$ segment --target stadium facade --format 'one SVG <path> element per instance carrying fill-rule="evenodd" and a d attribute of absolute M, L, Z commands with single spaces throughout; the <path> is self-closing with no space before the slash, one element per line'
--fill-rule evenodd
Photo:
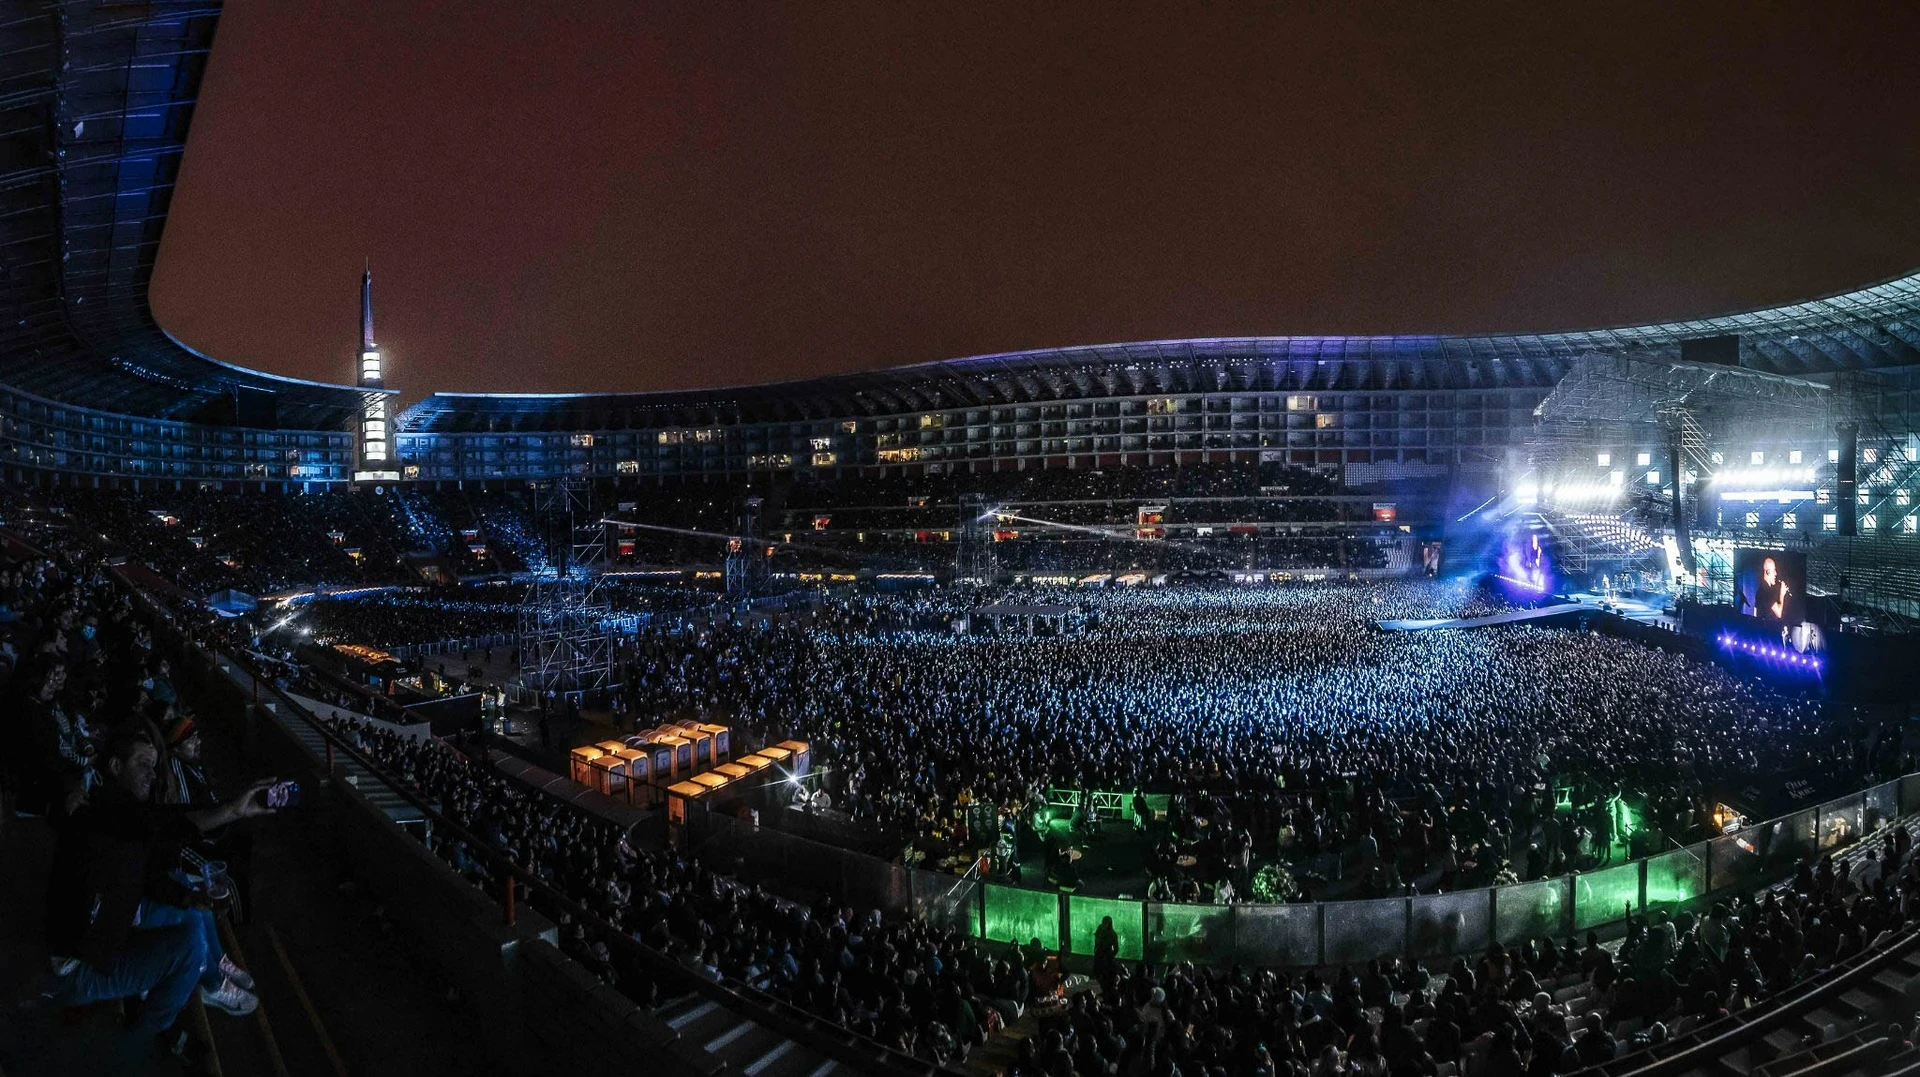
<path fill-rule="evenodd" d="M 212 360 L 177 342 L 154 322 L 146 294 L 219 9 L 201 4 L 157 3 L 133 7 L 38 3 L 0 30 L 14 63 L 4 79 L 6 170 L 0 174 L 4 372 L 0 377 L 0 462 L 13 480 L 87 485 L 315 490 L 368 481 L 508 486 L 571 476 L 621 485 L 814 477 L 960 475 L 1041 470 L 1268 463 L 1322 470 L 1357 491 L 1420 487 L 1483 493 L 1527 473 L 1538 461 L 1541 407 L 1581 366 L 1609 360 L 1774 378 L 1774 385 L 1837 387 L 1871 376 L 1881 421 L 1860 429 L 1863 499 L 1882 535 L 1913 533 L 1914 371 L 1920 370 L 1920 274 L 1790 306 L 1691 321 L 1566 333 L 1469 336 L 1297 336 L 1160 341 L 1005 353 L 779 384 L 682 392 L 556 395 L 435 393 L 397 413 L 372 339 L 365 281 L 356 385 L 328 385 L 289 379 Z M 1670 436 L 1658 423 L 1595 424 L 1582 448 L 1593 483 L 1671 489 Z M 1796 461 L 1809 492 L 1831 486 L 1838 445 L 1834 415 L 1799 412 L 1792 422 L 1764 422 L 1738 460 Z M 1757 507 L 1728 526 L 1782 527 L 1776 506 Z M 1798 517 L 1791 527 L 1819 530 L 1824 512 Z M 1754 408 L 1725 421 L 1754 428 Z"/>

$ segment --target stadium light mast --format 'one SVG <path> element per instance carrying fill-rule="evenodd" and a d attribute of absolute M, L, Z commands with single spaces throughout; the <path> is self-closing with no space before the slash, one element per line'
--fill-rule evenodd
<path fill-rule="evenodd" d="M 388 424 L 387 401 L 385 394 L 371 395 L 363 402 L 359 425 L 359 441 L 354 481 L 399 481 L 400 475 L 394 462 Z M 361 336 L 356 384 L 363 389 L 384 390 L 383 362 L 373 335 L 372 281 L 369 261 L 364 271 L 361 284 L 360 323 Z"/>

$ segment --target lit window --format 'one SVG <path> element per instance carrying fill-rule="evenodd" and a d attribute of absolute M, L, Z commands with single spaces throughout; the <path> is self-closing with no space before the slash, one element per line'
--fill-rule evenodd
<path fill-rule="evenodd" d="M 616 472 L 620 474 L 637 474 L 639 470 L 639 465 L 637 460 L 623 460 L 616 463 Z"/>
<path fill-rule="evenodd" d="M 1712 464 L 1718 466 L 1724 464 L 1724 458 L 1722 453 L 1716 451 L 1710 454 L 1710 459 Z"/>
<path fill-rule="evenodd" d="M 1765 453 L 1762 451 L 1754 451 L 1750 453 L 1750 464 L 1754 466 L 1759 466 L 1764 464 L 1765 460 Z"/>
<path fill-rule="evenodd" d="M 1758 528 L 1760 521 L 1760 514 L 1756 511 L 1750 511 L 1745 514 L 1745 526 L 1748 528 Z"/>
<path fill-rule="evenodd" d="M 1292 411 L 1312 411 L 1317 410 L 1317 398 L 1309 395 L 1289 395 L 1286 402 L 1287 410 Z"/>
<path fill-rule="evenodd" d="M 1798 465 L 1803 463 L 1803 451 L 1796 449 L 1789 452 L 1789 464 Z"/>
<path fill-rule="evenodd" d="M 1828 463 L 1837 463 L 1839 459 L 1839 449 L 1828 449 Z"/>
<path fill-rule="evenodd" d="M 1860 530 L 1864 532 L 1870 532 L 1877 529 L 1877 515 L 1873 513 L 1861 514 L 1859 521 Z"/>
<path fill-rule="evenodd" d="M 1598 467 L 1609 467 L 1611 462 L 1611 453 L 1598 453 L 1596 460 Z"/>
<path fill-rule="evenodd" d="M 1637 465 L 1641 467 L 1648 467 L 1651 462 L 1651 454 L 1648 452 L 1641 452 L 1637 454 L 1636 461 Z"/>
<path fill-rule="evenodd" d="M 1837 530 L 1837 515 L 1832 513 L 1827 513 L 1822 515 L 1822 530 L 1831 532 Z"/>
<path fill-rule="evenodd" d="M 385 460 L 387 455 L 385 442 L 368 442 L 365 447 L 365 455 L 368 460 Z"/>
<path fill-rule="evenodd" d="M 576 433 L 571 436 L 571 445 L 575 448 L 591 448 L 594 443 L 594 436 L 589 433 Z"/>
<path fill-rule="evenodd" d="M 1315 414 L 1315 424 L 1317 429 L 1327 429 L 1337 427 L 1337 413 L 1323 413 Z"/>
<path fill-rule="evenodd" d="M 1611 486 L 1619 487 L 1624 485 L 1624 471 L 1616 469 L 1609 472 L 1609 482 Z"/>
<path fill-rule="evenodd" d="M 1798 525 L 1796 513 L 1788 512 L 1782 515 L 1781 520 L 1781 525 L 1784 530 L 1797 530 Z"/>
<path fill-rule="evenodd" d="M 1865 447 L 1860 450 L 1861 460 L 1867 464 L 1874 464 L 1878 462 L 1879 456 L 1877 448 L 1873 447 Z"/>
<path fill-rule="evenodd" d="M 1894 490 L 1895 504 L 1904 506 L 1911 504 L 1911 495 L 1909 490 L 1905 488 L 1901 488 Z"/>
<path fill-rule="evenodd" d="M 1860 489 L 1856 496 L 1857 504 L 1863 506 L 1870 504 L 1870 492 L 1865 489 Z"/>
<path fill-rule="evenodd" d="M 1920 462 L 1920 446 L 1911 442 L 1903 448 L 1903 454 L 1908 462 Z"/>
<path fill-rule="evenodd" d="M 1902 517 L 1901 528 L 1902 532 L 1909 535 L 1920 533 L 1917 529 L 1917 524 L 1920 524 L 1920 519 L 1912 514 Z"/>
<path fill-rule="evenodd" d="M 1815 490 L 1815 499 L 1817 503 L 1824 504 L 1829 503 L 1831 499 L 1831 493 L 1829 489 L 1825 488 L 1820 488 Z"/>
<path fill-rule="evenodd" d="M 1657 470 L 1647 470 L 1645 477 L 1645 481 L 1648 486 L 1658 486 L 1660 482 L 1660 472 Z"/>

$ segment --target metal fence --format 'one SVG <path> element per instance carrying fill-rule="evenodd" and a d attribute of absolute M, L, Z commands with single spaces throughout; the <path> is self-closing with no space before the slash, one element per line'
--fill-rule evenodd
<path fill-rule="evenodd" d="M 1146 902 L 1035 890 L 898 865 L 726 816 L 702 819 L 692 837 L 708 863 L 750 879 L 774 880 L 860 906 L 917 916 L 971 936 L 1015 944 L 1038 938 L 1047 948 L 1089 957 L 1100 921 L 1111 917 L 1124 959 L 1220 965 L 1299 967 L 1357 963 L 1385 956 L 1433 958 L 1482 952 L 1494 942 L 1516 944 L 1527 938 L 1560 937 L 1615 926 L 1631 915 L 1686 906 L 1709 896 L 1788 878 L 1803 859 L 1856 842 L 1897 817 L 1920 809 L 1920 774 L 1914 774 L 1706 841 L 1587 873 L 1452 893 L 1322 903 L 1205 905 Z"/>

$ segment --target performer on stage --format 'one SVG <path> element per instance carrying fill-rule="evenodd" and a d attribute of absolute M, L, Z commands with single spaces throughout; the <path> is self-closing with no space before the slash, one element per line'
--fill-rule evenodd
<path fill-rule="evenodd" d="M 1781 579 L 1775 557 L 1764 557 L 1757 573 L 1750 571 L 1742 576 L 1739 589 L 1741 613 L 1758 617 L 1770 623 L 1784 623 L 1787 618 L 1787 605 L 1792 592 L 1786 581 Z"/>

